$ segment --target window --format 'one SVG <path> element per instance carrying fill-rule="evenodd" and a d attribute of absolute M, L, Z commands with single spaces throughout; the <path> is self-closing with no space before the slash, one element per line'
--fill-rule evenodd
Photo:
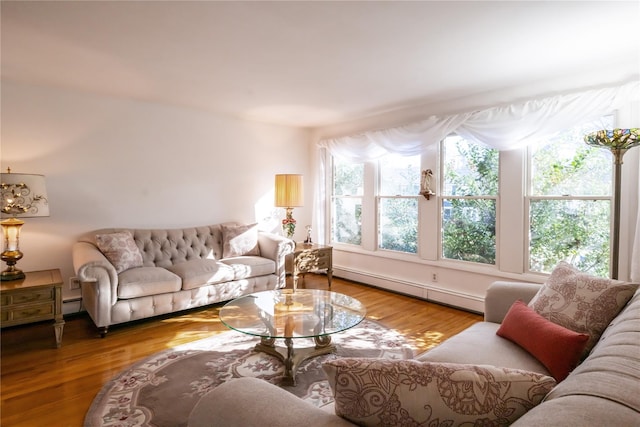
<path fill-rule="evenodd" d="M 423 155 L 405 157 L 389 155 L 378 161 L 355 163 L 333 158 L 331 242 L 355 245 L 383 257 L 391 251 L 431 262 L 441 260 L 460 263 L 460 269 L 469 269 L 471 264 L 490 266 L 508 273 L 548 273 L 563 259 L 581 270 L 602 276 L 609 274 L 612 192 L 612 156 L 609 150 L 588 146 L 583 136 L 595 130 L 614 128 L 613 116 L 609 116 L 597 121 L 576 126 L 528 147 L 502 152 L 480 143 L 467 140 L 458 135 L 450 135 Z M 421 170 L 428 168 L 435 171 L 432 188 L 437 194 L 428 200 L 419 195 Z"/>
<path fill-rule="evenodd" d="M 497 150 L 464 139 L 456 135 L 445 138 L 441 145 L 442 159 L 442 181 L 441 215 L 442 227 L 441 234 L 443 258 L 489 264 L 495 264 L 496 252 L 496 206 L 498 191 L 499 154 Z"/>
<path fill-rule="evenodd" d="M 420 183 L 420 156 L 405 157 L 394 155 L 387 155 L 379 162 L 378 221 L 378 248 L 411 253 L 417 253 L 418 245 L 418 199 Z"/>
<path fill-rule="evenodd" d="M 608 276 L 610 251 L 610 216 L 612 197 L 612 160 L 610 151 L 586 145 L 583 138 L 587 133 L 601 129 L 612 129 L 614 117 L 608 116 L 599 121 L 583 124 L 563 132 L 529 148 L 529 189 L 527 198 L 529 215 L 529 232 L 528 247 L 529 271 L 549 273 L 559 261 L 565 260 L 583 271 L 602 276 Z"/>
<path fill-rule="evenodd" d="M 364 180 L 364 163 L 352 163 L 333 157 L 333 166 L 332 205 L 331 232 L 332 240 L 335 242 L 357 245 L 362 244 L 362 207 Z"/>

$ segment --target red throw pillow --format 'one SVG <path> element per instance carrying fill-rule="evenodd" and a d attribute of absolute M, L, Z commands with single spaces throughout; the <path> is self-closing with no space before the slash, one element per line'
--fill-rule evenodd
<path fill-rule="evenodd" d="M 588 341 L 589 335 L 575 332 L 551 322 L 538 314 L 531 308 L 521 301 L 516 301 L 511 307 L 496 334 L 512 341 L 526 350 L 544 365 L 558 382 L 562 381 L 575 368 Z"/>

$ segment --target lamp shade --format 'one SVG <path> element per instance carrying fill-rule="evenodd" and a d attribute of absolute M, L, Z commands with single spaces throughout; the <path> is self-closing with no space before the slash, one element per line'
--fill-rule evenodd
<path fill-rule="evenodd" d="M 46 189 L 45 179 L 44 175 L 11 173 L 0 173 L 0 191 L 1 197 L 0 202 L 1 218 L 22 217 L 44 217 L 49 216 L 49 208 Z"/>
<path fill-rule="evenodd" d="M 622 129 L 602 130 L 594 132 L 585 136 L 585 142 L 590 145 L 612 149 L 629 149 L 638 145 L 640 145 L 640 129 L 636 128 L 632 128 L 630 129 Z"/>
<path fill-rule="evenodd" d="M 275 206 L 288 208 L 295 207 L 299 207 L 303 206 L 304 199 L 303 180 L 303 176 L 299 174 L 277 174 L 275 177 Z"/>

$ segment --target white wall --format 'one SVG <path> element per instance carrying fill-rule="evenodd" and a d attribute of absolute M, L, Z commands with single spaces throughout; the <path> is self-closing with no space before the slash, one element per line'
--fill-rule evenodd
<path fill-rule="evenodd" d="M 3 81 L 1 97 L 2 117 L 0 163 L 3 173 L 8 166 L 16 173 L 45 174 L 51 215 L 45 218 L 26 218 L 22 230 L 20 246 L 25 257 L 17 264 L 24 272 L 60 267 L 65 283 L 64 299 L 79 297 L 78 291 L 68 290 L 68 280 L 72 275 L 71 247 L 79 234 L 104 227 L 168 228 L 211 224 L 231 220 L 246 222 L 262 221 L 271 216 L 270 226 L 279 231 L 279 220 L 285 216 L 283 210 L 273 208 L 273 175 L 279 173 L 306 173 L 309 168 L 309 133 L 305 130 L 262 124 L 197 110 L 101 96 Z M 293 212 L 300 224 L 311 223 L 311 191 L 307 191 L 307 208 L 298 208 Z M 295 237 L 301 241 L 304 236 L 304 226 L 299 226 Z"/>

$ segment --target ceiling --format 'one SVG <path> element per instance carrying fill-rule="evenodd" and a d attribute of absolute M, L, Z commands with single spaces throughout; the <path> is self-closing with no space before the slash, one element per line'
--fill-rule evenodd
<path fill-rule="evenodd" d="M 545 95 L 587 87 L 621 83 L 640 78 L 640 2 L 585 1 L 519 2 L 458 1 L 370 2 L 313 2 L 113 1 L 108 2 L 1 1 L 1 80 L 28 84 L 43 85 L 129 99 L 182 106 L 288 126 L 320 127 L 401 109 L 515 88 L 534 87 L 536 92 Z"/>

